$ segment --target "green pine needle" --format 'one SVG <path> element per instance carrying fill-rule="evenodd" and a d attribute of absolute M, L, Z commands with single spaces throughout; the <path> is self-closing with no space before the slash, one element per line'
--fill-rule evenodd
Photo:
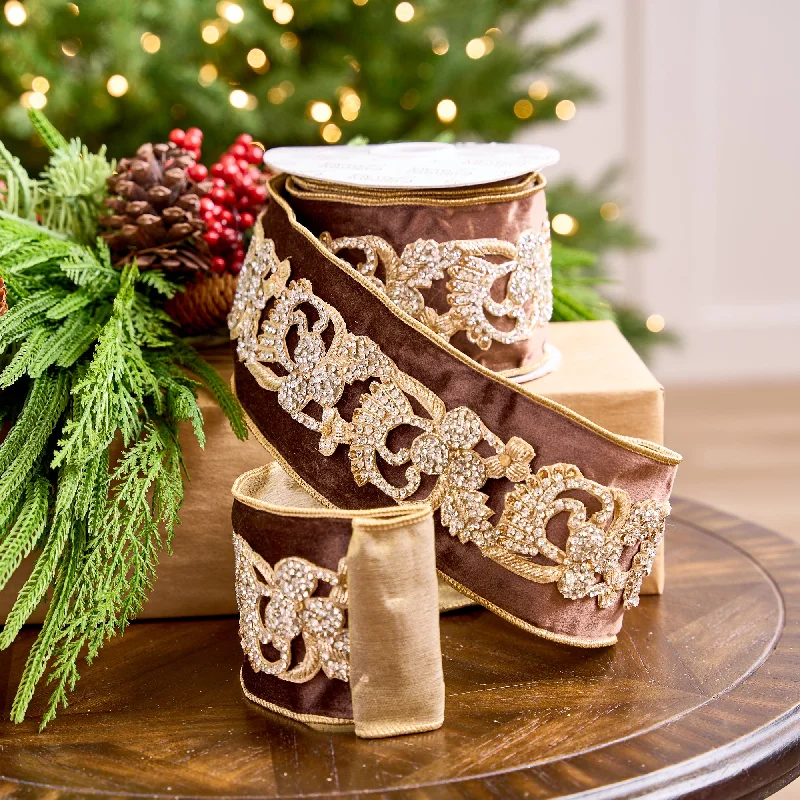
<path fill-rule="evenodd" d="M 46 478 L 40 476 L 27 485 L 25 492 L 25 501 L 15 523 L 3 544 L 2 556 L 0 558 L 0 592 L 4 588 L 8 580 L 25 557 L 28 556 L 41 535 L 47 522 L 48 503 L 50 491 L 50 484 Z"/>
<path fill-rule="evenodd" d="M 66 149 L 68 143 L 66 139 L 52 124 L 42 111 L 34 109 L 30 109 L 28 115 L 35 131 L 38 134 L 42 141 L 52 153 L 59 149 Z"/>
<path fill-rule="evenodd" d="M 185 344 L 181 344 L 174 351 L 175 360 L 198 377 L 214 398 L 227 417 L 234 433 L 241 440 L 246 440 L 248 436 L 248 431 L 241 406 L 228 385 L 211 365 L 200 357 L 198 353 Z"/>

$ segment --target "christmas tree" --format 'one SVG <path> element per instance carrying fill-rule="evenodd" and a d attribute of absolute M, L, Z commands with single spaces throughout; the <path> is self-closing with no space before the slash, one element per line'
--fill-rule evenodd
<path fill-rule="evenodd" d="M 48 0 L 7 0 L 0 32 L 0 138 L 17 153 L 28 170 L 40 169 L 48 152 L 28 122 L 27 108 L 45 108 L 56 126 L 68 131 L 76 127 L 92 152 L 106 142 L 111 157 L 133 152 L 142 141 L 157 141 L 170 127 L 198 125 L 204 129 L 206 152 L 219 153 L 241 130 L 249 130 L 266 146 L 347 142 L 357 138 L 378 141 L 444 139 L 509 141 L 522 127 L 556 119 L 569 120 L 577 104 L 595 97 L 593 86 L 559 66 L 563 56 L 596 36 L 596 28 L 588 25 L 557 41 L 536 41 L 536 19 L 549 9 L 567 4 L 562 0 L 417 0 L 397 3 L 384 0 L 220 0 L 174 0 L 170 4 Z M 550 216 L 564 215 L 554 229 L 556 286 L 555 319 L 588 319 L 615 315 L 594 289 L 603 277 L 602 255 L 610 249 L 638 246 L 637 234 L 618 217 L 611 185 L 585 189 L 573 182 L 548 188 Z M 635 310 L 616 309 L 617 321 L 641 350 L 654 340 Z"/>

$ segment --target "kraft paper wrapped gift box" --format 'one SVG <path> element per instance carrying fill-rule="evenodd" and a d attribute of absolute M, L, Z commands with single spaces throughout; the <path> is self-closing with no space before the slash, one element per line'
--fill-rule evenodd
<path fill-rule="evenodd" d="M 224 417 L 209 395 L 202 393 L 200 400 L 206 424 L 207 442 L 203 452 L 188 429 L 181 434 L 190 480 L 186 489 L 180 524 L 173 540 L 173 556 L 164 555 L 158 567 L 158 580 L 139 618 L 155 618 L 235 614 L 233 550 L 231 540 L 231 486 L 238 474 L 264 464 L 270 458 L 253 437 L 242 443 L 233 436 Z M 551 323 L 548 338 L 562 353 L 562 364 L 556 372 L 528 383 L 529 388 L 568 407 L 616 433 L 661 442 L 663 435 L 663 390 L 611 321 Z M 5 618 L 23 581 L 33 566 L 29 558 L 0 594 L 0 620 Z M 227 380 L 232 370 L 230 350 L 224 346 L 204 353 Z M 643 592 L 658 594 L 663 590 L 663 555 L 659 556 Z M 44 607 L 38 609 L 31 622 L 43 621 Z"/>

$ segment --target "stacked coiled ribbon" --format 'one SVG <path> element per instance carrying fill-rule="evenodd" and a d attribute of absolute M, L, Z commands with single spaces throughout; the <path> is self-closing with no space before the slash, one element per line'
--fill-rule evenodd
<path fill-rule="evenodd" d="M 541 179 L 536 175 L 509 183 L 457 191 L 416 193 L 339 187 L 282 175 L 270 182 L 271 200 L 256 229 L 229 320 L 236 346 L 235 387 L 254 434 L 274 456 L 294 500 L 282 504 L 253 490 L 275 482 L 277 465 L 257 478 L 242 476 L 235 489 L 234 525 L 240 569 L 237 573 L 245 663 L 243 681 L 249 698 L 309 722 L 354 720 L 357 733 L 368 736 L 430 729 L 441 716 L 443 693 L 440 670 L 414 670 L 401 657 L 410 647 L 405 638 L 394 653 L 380 633 L 392 626 L 354 608 L 354 586 L 386 587 L 370 593 L 370 607 L 398 610 L 410 630 L 420 631 L 412 662 L 438 663 L 434 570 L 452 589 L 531 633 L 575 646 L 598 647 L 614 643 L 625 608 L 636 605 L 643 578 L 648 574 L 663 534 L 678 455 L 659 445 L 618 436 L 511 381 L 508 375 L 544 358 L 550 244 Z M 367 707 L 393 709 L 388 720 L 370 717 L 357 700 L 359 686 L 382 686 L 384 700 L 401 698 L 410 685 L 425 687 L 423 709 L 382 702 Z M 357 559 L 365 514 L 373 520 L 377 559 Z M 354 678 L 355 668 L 389 653 L 391 677 L 371 680 L 371 666 Z"/>

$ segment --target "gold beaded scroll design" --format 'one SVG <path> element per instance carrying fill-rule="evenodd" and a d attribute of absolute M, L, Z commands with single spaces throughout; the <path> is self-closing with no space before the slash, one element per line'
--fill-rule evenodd
<path fill-rule="evenodd" d="M 278 403 L 293 419 L 319 435 L 319 452 L 330 457 L 340 445 L 347 446 L 352 475 L 357 485 L 372 484 L 401 504 L 419 490 L 423 474 L 436 477 L 435 485 L 423 501 L 440 510 L 441 524 L 463 543 L 475 543 L 483 554 L 510 570 L 536 583 L 555 583 L 563 598 L 595 597 L 600 607 L 611 607 L 621 595 L 626 608 L 637 606 L 641 581 L 650 572 L 670 507 L 648 499 L 634 505 L 625 490 L 605 487 L 584 477 L 576 465 L 556 464 L 531 472 L 534 446 L 515 436 L 505 442 L 486 427 L 479 415 L 465 406 L 448 410 L 442 400 L 421 383 L 400 370 L 371 338 L 351 334 L 339 312 L 316 295 L 307 279 L 291 280 L 289 262 L 278 260 L 273 243 L 258 225 L 240 280 L 229 323 L 232 338 L 238 338 L 237 355 L 264 390 L 277 392 Z M 481 490 L 489 479 L 506 478 L 513 483 L 497 526 L 492 524 L 487 494 Z M 369 392 L 362 395 L 350 421 L 341 417 L 337 408 L 347 384 L 369 380 Z M 568 537 L 563 551 L 548 539 L 546 529 L 552 517 L 567 512 Z M 391 430 L 407 425 L 421 430 L 409 447 L 393 451 L 386 444 Z M 378 462 L 405 468 L 406 485 L 396 486 L 384 478 Z M 590 515 L 582 501 L 560 495 L 578 489 L 597 499 L 602 507 Z M 620 570 L 619 563 L 624 547 L 638 547 L 629 571 Z M 495 452 L 486 458 L 474 449 L 483 441 Z M 309 415 L 305 409 L 312 401 L 322 408 L 319 418 Z M 297 335 L 297 344 L 290 353 L 286 339 L 291 328 Z M 428 416 L 415 414 L 409 397 L 420 404 Z M 553 562 L 550 566 L 535 563 L 530 559 L 538 554 Z M 311 325 L 303 307 L 313 307 L 316 319 Z M 277 364 L 287 373 L 280 377 L 269 365 Z M 322 339 L 333 328 L 329 347 Z M 266 318 L 259 323 L 269 302 Z"/>
<path fill-rule="evenodd" d="M 458 331 L 465 331 L 469 341 L 486 351 L 493 341 L 509 344 L 529 339 L 536 328 L 544 325 L 551 319 L 553 307 L 550 229 L 549 222 L 545 221 L 540 232 L 526 231 L 521 234 L 516 245 L 503 240 L 490 238 L 440 242 L 420 239 L 406 246 L 400 255 L 382 238 L 372 235 L 334 239 L 325 232 L 319 239 L 334 254 L 347 249 L 363 251 L 365 260 L 355 268 L 399 307 L 448 341 Z M 430 288 L 433 282 L 447 277 L 449 311 L 441 314 L 427 305 L 420 289 Z M 491 293 L 496 281 L 507 276 L 508 280 L 502 301 L 495 300 Z M 511 330 L 501 330 L 491 323 L 489 317 L 510 319 L 513 323 Z M 508 259 L 498 264 L 487 260 L 487 255 Z M 377 276 L 378 267 L 382 268 L 383 280 Z"/>
<path fill-rule="evenodd" d="M 236 593 L 240 616 L 240 636 L 243 650 L 253 670 L 295 683 L 307 682 L 321 670 L 329 678 L 347 682 L 349 678 L 349 631 L 344 625 L 347 606 L 346 561 L 342 558 L 336 573 L 317 566 L 302 558 L 292 557 L 282 559 L 272 568 L 239 534 L 233 533 L 235 559 Z M 306 649 L 302 661 L 292 667 L 292 641 L 301 635 Z M 320 581 L 328 583 L 331 589 L 328 597 L 314 597 Z M 269 660 L 262 649 L 269 644 L 279 653 L 277 660 Z"/>

